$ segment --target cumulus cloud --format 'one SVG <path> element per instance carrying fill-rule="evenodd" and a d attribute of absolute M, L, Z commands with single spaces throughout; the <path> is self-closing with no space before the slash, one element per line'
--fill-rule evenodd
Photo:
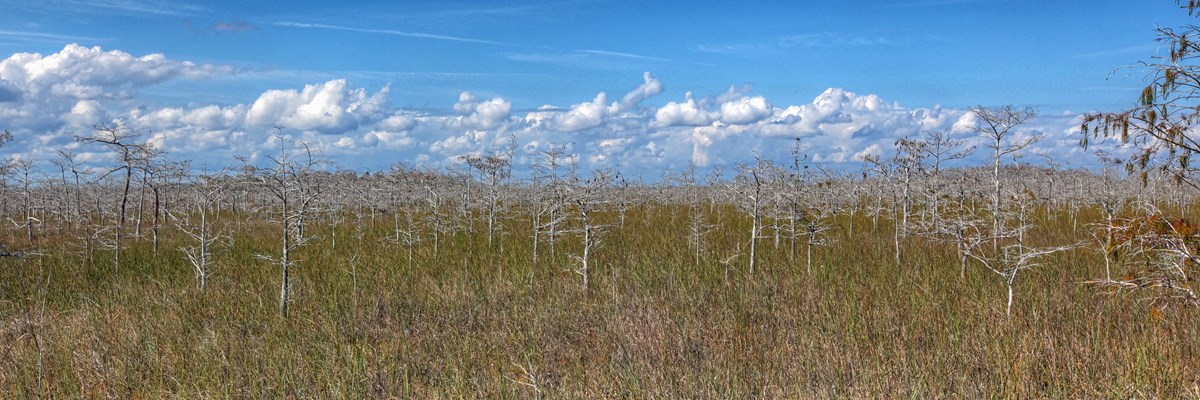
<path fill-rule="evenodd" d="M 57 96 L 90 99 L 113 95 L 127 88 L 151 85 L 175 78 L 197 79 L 233 73 L 233 67 L 170 60 L 162 54 L 151 54 L 139 57 L 120 51 L 105 51 L 98 47 L 86 47 L 75 44 L 70 44 L 57 53 L 46 56 L 35 53 L 18 53 L 0 62 L 0 78 L 30 96 Z"/>
<path fill-rule="evenodd" d="M 498 97 L 480 103 L 474 94 L 468 92 L 464 92 L 460 94 L 459 100 L 452 108 L 460 115 L 452 121 L 452 125 L 465 129 L 482 130 L 496 129 L 509 119 L 512 106 L 511 102 Z"/>
<path fill-rule="evenodd" d="M 628 93 L 618 102 L 614 102 L 609 109 L 609 114 L 618 114 L 631 109 L 647 99 L 661 93 L 664 89 L 660 81 L 652 77 L 650 72 L 643 73 L 643 83 Z"/>
<path fill-rule="evenodd" d="M 973 113 L 965 113 L 956 120 L 952 126 L 952 130 L 956 132 L 972 132 L 978 125 L 978 117 Z"/>
<path fill-rule="evenodd" d="M 609 125 L 615 130 L 633 128 L 641 125 L 643 110 L 639 107 L 646 99 L 662 92 L 663 85 L 648 72 L 643 74 L 643 82 L 635 88 L 627 93 L 619 100 L 608 104 L 608 95 L 601 91 L 592 101 L 575 104 L 564 110 L 558 107 L 547 105 L 525 115 L 521 120 L 536 129 L 546 128 L 561 132 L 577 132 Z"/>
<path fill-rule="evenodd" d="M 54 54 L 16 53 L 0 61 L 0 125 L 18 135 L 18 141 L 31 146 L 36 139 L 38 145 L 29 147 L 30 152 L 52 154 L 56 149 L 45 146 L 46 143 L 71 143 L 72 134 L 85 132 L 98 123 L 111 121 L 115 118 L 131 118 L 157 107 L 137 98 L 138 89 L 172 80 L 204 79 L 236 72 L 232 67 L 173 60 L 161 54 L 137 56 L 125 52 L 70 44 Z"/>
<path fill-rule="evenodd" d="M 761 96 L 743 97 L 722 103 L 720 107 L 721 121 L 728 124 L 746 124 L 759 121 L 771 115 L 773 111 L 773 107 Z"/>
<path fill-rule="evenodd" d="M 80 100 L 74 104 L 68 113 L 62 116 L 68 127 L 83 128 L 88 128 L 109 118 L 97 100 Z"/>
<path fill-rule="evenodd" d="M 877 143 L 873 143 L 863 150 L 855 154 L 854 159 L 859 160 L 865 160 L 871 157 L 880 157 L 883 151 L 881 146 Z"/>
<path fill-rule="evenodd" d="M 4 79 L 0 79 L 0 103 L 17 101 L 21 98 L 22 94 L 21 90 L 14 84 Z"/>
<path fill-rule="evenodd" d="M 566 132 L 573 132 L 596 127 L 602 124 L 606 117 L 606 106 L 607 98 L 605 93 L 600 92 L 592 102 L 579 104 L 572 106 L 570 110 L 565 113 L 557 115 L 555 119 L 555 126 L 558 130 Z"/>
<path fill-rule="evenodd" d="M 246 113 L 246 106 L 222 107 L 214 105 L 208 105 L 188 111 L 180 117 L 180 122 L 184 124 L 205 130 L 211 130 L 230 129 L 236 127 L 239 121 L 243 119 Z"/>
<path fill-rule="evenodd" d="M 551 145 L 567 145 L 567 157 L 580 161 L 580 168 L 614 167 L 626 172 L 645 172 L 649 177 L 666 169 L 684 169 L 690 164 L 713 166 L 746 161 L 757 155 L 769 159 L 786 160 L 797 141 L 813 163 L 851 163 L 866 154 L 889 155 L 897 138 L 914 137 L 927 130 L 948 130 L 958 139 L 976 140 L 970 110 L 946 108 L 907 108 L 874 95 L 831 88 L 799 104 L 773 104 L 767 97 L 752 95 L 749 86 L 732 86 L 726 92 L 697 96 L 692 93 L 657 107 L 646 100 L 663 92 L 663 83 L 646 72 L 638 85 L 615 100 L 602 91 L 590 99 L 565 107 L 547 105 L 513 119 L 513 103 L 501 97 L 483 99 L 463 91 L 447 110 L 418 112 L 396 107 L 389 102 L 390 88 L 360 88 L 341 78 L 290 88 L 274 88 L 231 104 L 152 104 L 138 98 L 137 89 L 173 79 L 194 79 L 235 72 L 229 68 L 171 60 L 160 55 L 134 56 L 126 53 L 72 45 L 50 56 L 21 53 L 0 61 L 0 126 L 13 131 L 18 140 L 6 150 L 30 158 L 50 158 L 59 146 L 81 146 L 70 139 L 73 133 L 85 133 L 97 123 L 120 121 L 149 133 L 143 137 L 176 157 L 194 159 L 196 164 L 229 162 L 234 154 L 254 156 L 270 143 L 273 128 L 281 128 L 284 134 L 307 142 L 347 168 L 377 168 L 399 162 L 437 164 L 454 163 L 461 154 L 486 154 L 504 150 L 515 139 L 518 164 L 528 164 Z M 1076 154 L 1077 114 L 1035 118 L 1018 136 L 1046 133 L 1048 138 L 1030 150 L 1055 154 Z M 101 163 L 105 158 L 84 155 Z"/>
<path fill-rule="evenodd" d="M 389 132 L 407 132 L 411 130 L 416 126 L 417 122 L 415 118 L 411 116 L 402 114 L 396 114 L 385 119 L 378 124 L 377 129 Z"/>
<path fill-rule="evenodd" d="M 699 126 L 711 124 L 713 116 L 707 111 L 699 107 L 691 92 L 687 92 L 683 103 L 670 102 L 657 110 L 655 114 L 653 125 L 657 127 L 688 126 Z"/>
<path fill-rule="evenodd" d="M 363 89 L 349 89 L 347 81 L 343 79 L 336 79 L 317 85 L 306 85 L 303 90 L 270 90 L 262 94 L 251 106 L 246 116 L 246 124 L 253 127 L 274 127 L 304 131 L 314 131 L 328 134 L 339 133 L 356 129 L 359 123 L 377 118 L 387 102 L 388 86 L 373 94 L 369 94 Z"/>

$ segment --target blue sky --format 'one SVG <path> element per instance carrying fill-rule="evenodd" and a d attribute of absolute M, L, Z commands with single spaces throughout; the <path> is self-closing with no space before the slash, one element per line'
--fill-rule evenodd
<path fill-rule="evenodd" d="M 51 146 L 79 146 L 68 139 L 96 123 L 120 120 L 147 131 L 147 136 L 179 158 L 255 154 L 269 144 L 271 127 L 317 144 L 343 166 L 376 169 L 395 162 L 445 164 L 461 154 L 497 151 L 512 136 L 526 154 L 553 143 L 568 143 L 587 167 L 662 169 L 743 161 L 756 153 L 782 157 L 781 144 L 799 137 L 817 162 L 846 163 L 864 151 L 886 152 L 896 139 L 932 129 L 952 129 L 968 139 L 969 106 L 1035 106 L 1041 116 L 1026 129 L 1049 136 L 1038 151 L 1064 155 L 1081 166 L 1090 162 L 1080 150 L 1068 146 L 1077 113 L 1130 106 L 1144 80 L 1144 71 L 1113 69 L 1157 54 L 1153 28 L 1195 22 L 1170 1 L 1065 1 L 905 0 L 881 2 L 708 2 L 558 1 L 510 3 L 463 1 L 417 3 L 369 2 L 350 4 L 304 1 L 177 2 L 168 0 L 0 1 L 0 94 L 0 126 L 19 136 L 11 150 L 23 157 L 48 158 Z"/>

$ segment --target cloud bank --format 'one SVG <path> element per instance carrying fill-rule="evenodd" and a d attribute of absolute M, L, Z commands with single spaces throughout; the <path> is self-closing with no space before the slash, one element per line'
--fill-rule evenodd
<path fill-rule="evenodd" d="M 634 175 L 653 176 L 694 165 L 704 168 L 748 161 L 756 157 L 786 160 L 797 144 L 812 162 L 857 169 L 856 157 L 866 154 L 890 155 L 897 139 L 917 137 L 930 130 L 948 130 L 954 138 L 977 140 L 972 115 L 966 109 L 908 108 L 877 96 L 831 88 L 800 104 L 778 105 L 744 87 L 706 96 L 687 92 L 681 98 L 661 99 L 665 86 L 648 71 L 613 101 L 605 91 L 571 105 L 547 105 L 531 111 L 514 110 L 512 101 L 499 97 L 485 99 L 467 91 L 434 110 L 415 111 L 391 104 L 389 87 L 361 88 L 342 78 L 291 88 L 275 88 L 233 104 L 157 104 L 140 98 L 137 90 L 169 81 L 206 79 L 238 73 L 232 67 L 173 60 L 161 54 L 138 56 L 69 44 L 60 52 L 48 55 L 17 53 L 0 62 L 0 125 L 18 138 L 4 151 L 22 158 L 51 159 L 60 146 L 90 152 L 72 139 L 75 134 L 87 134 L 94 125 L 120 122 L 145 132 L 145 138 L 175 158 L 210 164 L 226 164 L 236 156 L 247 156 L 252 160 L 273 149 L 271 136 L 275 131 L 304 140 L 345 168 L 380 169 L 395 163 L 436 167 L 456 163 L 459 155 L 501 152 L 515 145 L 516 164 L 529 164 L 551 146 L 565 146 L 583 169 L 614 168 Z M 1092 160 L 1077 145 L 1077 114 L 1043 115 L 1020 129 L 1019 135 L 1046 134 L 1046 138 L 1027 154 L 1044 153 L 1085 166 Z M 1115 155 L 1128 150 L 1110 143 L 1100 147 Z"/>

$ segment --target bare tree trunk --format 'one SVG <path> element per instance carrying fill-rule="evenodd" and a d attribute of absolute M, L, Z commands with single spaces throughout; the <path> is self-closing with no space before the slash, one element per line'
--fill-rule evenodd
<path fill-rule="evenodd" d="M 540 210 L 533 212 L 532 223 L 532 263 L 537 266 L 538 260 L 539 232 L 540 224 Z"/>
<path fill-rule="evenodd" d="M 200 252 L 199 256 L 200 264 L 199 272 L 200 284 L 200 290 L 205 292 L 207 280 L 210 246 L 209 231 L 207 221 L 207 212 L 201 207 L 200 236 Z"/>
<path fill-rule="evenodd" d="M 288 202 L 285 195 L 282 201 L 283 206 L 281 214 L 282 228 L 281 281 L 279 311 L 280 315 L 286 318 L 288 311 L 288 303 L 290 292 L 290 275 L 290 252 L 291 244 L 289 231 L 290 225 Z"/>
<path fill-rule="evenodd" d="M 995 146 L 996 150 L 995 156 L 993 162 L 993 182 L 994 190 L 992 194 L 993 205 L 992 209 L 993 217 L 993 250 L 998 249 L 998 242 L 1001 235 L 1001 217 L 1000 213 L 1001 207 L 1000 203 L 1001 199 L 1000 167 L 1001 157 L 1000 137 L 997 137 Z"/>
<path fill-rule="evenodd" d="M 493 247 L 497 206 L 497 200 L 495 176 L 493 174 L 489 186 L 489 192 L 488 225 L 488 245 L 489 249 Z"/>
<path fill-rule="evenodd" d="M 28 174 L 27 170 L 24 187 L 24 208 L 25 224 L 28 242 L 32 244 L 34 240 L 33 229 L 33 223 L 34 218 L 32 212 Z"/>
<path fill-rule="evenodd" d="M 152 187 L 152 192 L 154 200 L 154 210 L 152 230 L 153 254 L 157 258 L 159 246 L 159 235 L 160 213 L 161 204 L 160 199 L 160 189 L 156 186 Z"/>
<path fill-rule="evenodd" d="M 900 226 L 897 222 L 894 231 L 894 260 L 897 266 L 901 266 L 901 259 Z"/>
<path fill-rule="evenodd" d="M 551 207 L 551 209 L 548 241 L 550 248 L 550 256 L 553 258 L 557 256 L 556 248 L 557 226 L 557 216 L 558 210 L 557 205 Z"/>
<path fill-rule="evenodd" d="M 796 240 L 797 242 L 796 226 L 797 212 L 793 206 L 792 211 L 789 216 L 790 244 L 789 255 L 789 259 L 794 262 L 796 253 Z"/>
<path fill-rule="evenodd" d="M 394 238 L 398 243 L 401 239 L 401 232 L 399 214 L 399 204 L 397 196 L 394 193 L 392 196 L 392 205 L 393 215 L 394 229 L 393 227 L 394 234 Z"/>
<path fill-rule="evenodd" d="M 115 234 L 114 269 L 119 272 L 120 266 L 120 255 L 122 248 L 122 238 L 126 215 L 126 210 L 128 201 L 128 197 L 132 176 L 132 168 L 125 166 L 126 173 L 123 193 L 119 215 L 118 225 Z"/>
<path fill-rule="evenodd" d="M 142 225 L 143 216 L 145 199 L 145 194 L 146 184 L 148 180 L 148 172 L 143 172 L 143 180 L 139 187 L 139 196 L 136 215 L 135 218 L 135 232 L 134 237 L 141 239 L 141 233 L 140 229 Z"/>
<path fill-rule="evenodd" d="M 756 264 L 756 245 L 759 232 L 759 227 L 760 219 L 757 195 L 754 201 L 752 215 L 752 226 L 750 232 L 748 271 L 750 275 L 754 275 Z"/>
<path fill-rule="evenodd" d="M 813 235 L 815 234 L 815 230 L 810 224 L 809 230 L 809 234 L 808 239 L 806 245 L 806 254 L 807 274 L 811 276 L 812 270 L 812 255 Z"/>
<path fill-rule="evenodd" d="M 584 221 L 585 225 L 584 229 L 585 233 L 584 241 L 584 245 L 581 263 L 581 273 L 583 277 L 583 284 L 586 292 L 590 293 L 590 277 L 591 273 L 589 264 L 589 260 L 592 237 L 592 228 L 585 212 L 584 215 Z"/>
<path fill-rule="evenodd" d="M 1007 296 L 1006 313 L 1006 317 L 1011 318 L 1011 309 L 1013 304 L 1014 298 L 1014 288 L 1016 273 L 1016 271 L 1012 271 L 1010 275 L 1006 281 L 1007 287 Z"/>

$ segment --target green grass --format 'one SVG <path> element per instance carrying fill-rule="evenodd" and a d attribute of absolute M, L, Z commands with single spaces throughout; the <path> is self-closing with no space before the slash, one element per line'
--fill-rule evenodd
<path fill-rule="evenodd" d="M 301 250 L 293 275 L 294 296 L 287 319 L 277 316 L 278 270 L 253 256 L 274 251 L 278 243 L 271 225 L 254 222 L 237 234 L 237 248 L 218 246 L 208 290 L 200 292 L 182 253 L 174 249 L 185 240 L 168 227 L 158 256 L 152 255 L 149 239 L 131 240 L 119 269 L 105 252 L 86 262 L 69 236 L 43 235 L 35 244 L 46 256 L 0 260 L 0 391 L 4 398 L 369 398 L 940 398 L 1194 398 L 1200 395 L 1200 347 L 1197 309 L 1173 308 L 1154 316 L 1135 294 L 1108 295 L 1080 282 L 1103 274 L 1096 253 L 1085 249 L 1056 254 L 1040 269 L 1020 276 L 1012 319 L 1005 318 L 1003 283 L 976 266 L 962 280 L 953 248 L 914 237 L 904 241 L 905 263 L 893 265 L 890 221 L 872 233 L 870 219 L 859 216 L 853 237 L 847 237 L 845 216 L 831 233 L 832 245 L 814 250 L 814 272 L 805 274 L 803 252 L 791 260 L 786 239 L 776 249 L 771 238 L 760 241 L 760 271 L 747 276 L 745 254 L 736 259 L 728 281 L 720 262 L 744 244 L 749 222 L 733 209 L 721 209 L 723 225 L 708 236 L 709 256 L 696 267 L 687 244 L 687 211 L 656 206 L 632 210 L 623 229 L 612 213 L 602 216 L 609 225 L 597 253 L 593 288 L 585 293 L 567 255 L 579 249 L 578 237 L 564 237 L 554 257 L 543 242 L 541 262 L 532 264 L 527 219 L 519 214 L 505 222 L 507 233 L 489 250 L 482 222 L 471 232 L 446 233 L 436 258 L 430 241 L 419 243 L 411 266 L 405 247 L 384 241 L 391 220 L 383 219 L 358 242 L 349 224 L 340 225 L 337 248 L 331 247 L 329 227 L 314 223 L 310 229 L 322 238 Z M 1034 241 L 1063 244 L 1088 237 L 1072 232 L 1065 213 L 1042 213 Z M 9 243 L 23 242 L 15 233 Z"/>

